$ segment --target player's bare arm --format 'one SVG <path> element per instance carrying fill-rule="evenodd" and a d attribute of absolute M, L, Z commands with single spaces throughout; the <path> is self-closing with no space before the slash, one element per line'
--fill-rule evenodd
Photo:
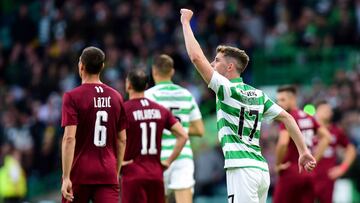
<path fill-rule="evenodd" d="M 189 135 L 191 136 L 195 136 L 202 137 L 204 134 L 204 125 L 202 119 L 198 119 L 198 120 L 191 121 L 189 127 Z"/>
<path fill-rule="evenodd" d="M 329 131 L 325 128 L 327 127 L 320 126 L 317 131 L 317 135 L 319 138 L 319 142 L 316 148 L 314 154 L 314 158 L 315 156 L 316 161 L 318 161 L 322 158 L 323 154 L 328 146 L 330 141 L 331 136 Z"/>
<path fill-rule="evenodd" d="M 329 170 L 328 175 L 332 180 L 335 180 L 339 178 L 344 175 L 347 171 L 348 169 L 354 161 L 356 157 L 356 149 L 354 145 L 349 143 L 346 147 L 343 161 L 338 165 L 334 167 Z"/>
<path fill-rule="evenodd" d="M 126 142 L 126 130 L 124 129 L 118 133 L 117 139 L 118 149 L 117 166 L 117 174 L 119 175 L 121 168 L 123 160 L 125 154 Z"/>
<path fill-rule="evenodd" d="M 290 114 L 285 111 L 282 111 L 275 119 L 280 121 L 283 122 L 289 134 L 296 145 L 297 149 L 299 153 L 299 167 L 300 173 L 303 168 L 307 171 L 311 171 L 315 168 L 316 164 L 316 162 L 315 158 L 311 155 L 309 150 L 306 145 L 303 137 L 299 128 L 296 123 L 294 119 Z"/>
<path fill-rule="evenodd" d="M 190 59 L 207 84 L 210 82 L 212 75 L 214 71 L 210 63 L 205 56 L 199 44 L 194 36 L 193 32 L 190 25 L 190 21 L 192 17 L 193 13 L 191 10 L 186 9 L 182 9 L 180 10 L 181 16 L 181 20 L 186 49 Z"/>
<path fill-rule="evenodd" d="M 287 151 L 288 146 L 290 139 L 290 138 L 289 134 L 287 130 L 281 130 L 279 134 L 278 143 L 277 141 L 276 150 L 276 171 L 278 172 L 282 170 L 284 170 L 290 166 L 290 164 L 288 163 L 283 163 L 283 160 Z"/>
<path fill-rule="evenodd" d="M 72 188 L 72 183 L 70 179 L 70 174 L 73 161 L 74 154 L 76 141 L 75 137 L 76 133 L 77 126 L 76 125 L 72 125 L 70 126 L 66 126 L 64 132 L 64 134 L 62 142 L 62 159 L 63 181 L 61 190 L 64 198 L 72 202 L 74 197 L 73 193 Z"/>
<path fill-rule="evenodd" d="M 176 143 L 172 153 L 168 159 L 162 162 L 163 166 L 166 168 L 168 168 L 173 161 L 177 158 L 183 148 L 185 144 L 188 139 L 188 135 L 187 134 L 180 123 L 181 122 L 177 122 L 171 127 L 171 131 L 174 136 L 175 134 L 176 139 Z"/>

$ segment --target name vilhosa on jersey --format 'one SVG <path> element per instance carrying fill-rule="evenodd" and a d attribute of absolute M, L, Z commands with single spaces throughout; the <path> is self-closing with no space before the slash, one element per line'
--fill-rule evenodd
<path fill-rule="evenodd" d="M 171 113 L 171 112 L 164 107 L 145 98 L 135 98 L 124 103 L 129 124 L 129 128 L 127 128 L 127 137 L 126 150 L 124 160 L 133 160 L 132 164 L 127 165 L 122 168 L 122 173 L 124 177 L 130 177 L 139 178 L 143 177 L 147 179 L 158 179 L 162 180 L 162 174 L 163 170 L 160 161 L 161 143 L 162 133 L 164 129 L 170 130 L 173 125 L 177 122 L 176 118 Z"/>
<path fill-rule="evenodd" d="M 157 119 L 161 119 L 161 114 L 159 110 L 157 109 L 147 109 L 143 110 L 137 110 L 133 112 L 134 119 L 137 121 L 138 120 L 144 120 Z"/>

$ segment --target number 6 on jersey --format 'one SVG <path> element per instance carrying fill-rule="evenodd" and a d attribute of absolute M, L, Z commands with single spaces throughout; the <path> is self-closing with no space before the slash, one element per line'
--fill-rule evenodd
<path fill-rule="evenodd" d="M 96 114 L 95 128 L 94 131 L 94 145 L 98 147 L 105 147 L 106 145 L 106 139 L 107 135 L 106 132 L 107 130 L 105 126 L 101 125 L 101 121 L 103 122 L 107 122 L 108 120 L 108 113 L 105 111 L 98 111 Z"/>

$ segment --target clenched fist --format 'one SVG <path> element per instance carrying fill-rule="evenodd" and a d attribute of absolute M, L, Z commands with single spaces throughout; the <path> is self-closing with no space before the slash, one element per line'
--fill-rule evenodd
<path fill-rule="evenodd" d="M 190 22 L 191 19 L 193 15 L 193 12 L 191 10 L 187 9 L 182 9 L 180 10 L 181 16 L 181 23 L 186 23 Z"/>

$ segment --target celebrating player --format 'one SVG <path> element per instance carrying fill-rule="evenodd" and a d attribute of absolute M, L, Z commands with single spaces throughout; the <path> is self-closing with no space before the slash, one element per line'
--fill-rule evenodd
<path fill-rule="evenodd" d="M 88 47 L 83 50 L 78 64 L 79 74 L 82 80 L 82 85 L 64 94 L 63 98 L 62 113 L 62 125 L 65 129 L 62 144 L 62 162 L 63 178 L 61 191 L 63 196 L 63 202 L 88 202 L 91 200 L 95 203 L 102 202 L 119 203 L 119 173 L 125 150 L 127 120 L 123 105 L 123 100 L 121 95 L 117 91 L 102 83 L 99 78 L 100 72 L 103 70 L 105 57 L 103 51 L 95 47 Z"/>
<path fill-rule="evenodd" d="M 189 135 L 202 136 L 204 132 L 203 124 L 198 106 L 190 92 L 181 86 L 174 84 L 171 80 L 174 74 L 174 64 L 172 58 L 167 55 L 160 55 L 154 59 L 154 62 L 152 68 L 152 74 L 156 85 L 144 92 L 146 97 L 168 108 L 175 115 Z M 194 178 L 194 166 L 193 155 L 189 139 L 180 154 L 180 155 L 174 162 L 169 169 L 164 172 L 165 190 L 166 196 L 173 190 L 175 193 L 175 198 L 178 203 L 192 203 L 192 190 L 195 183 Z M 175 145 L 176 138 L 168 131 L 163 131 L 161 159 L 166 160 L 170 155 Z"/>
<path fill-rule="evenodd" d="M 312 181 L 313 174 L 305 173 L 299 173 L 297 166 L 297 162 L 299 158 L 294 141 L 290 141 L 291 132 L 288 131 L 283 124 L 280 124 L 280 130 L 278 142 L 276 148 L 276 169 L 279 173 L 279 178 L 275 187 L 274 198 L 274 203 L 281 203 L 294 202 L 304 203 L 308 202 L 314 203 L 314 189 Z M 306 144 L 309 148 L 314 150 L 314 156 L 317 162 L 320 160 L 329 142 L 330 135 L 326 128 L 319 125 L 313 117 L 298 109 L 297 104 L 297 97 L 296 99 L 297 92 L 295 86 L 284 86 L 279 88 L 277 96 L 278 104 L 292 115 L 295 119 L 305 139 Z M 319 143 L 315 150 L 314 148 L 314 138 L 316 134 L 319 139 Z"/>
<path fill-rule="evenodd" d="M 209 86 L 217 95 L 217 120 L 218 134 L 225 158 L 225 162 L 228 196 L 229 202 L 234 203 L 240 203 L 265 202 L 270 182 L 267 162 L 262 155 L 259 143 L 261 123 L 263 119 L 275 119 L 284 123 L 297 146 L 300 155 L 299 162 L 299 169 L 304 169 L 310 172 L 315 167 L 316 163 L 306 146 L 303 137 L 292 116 L 285 111 L 271 100 L 260 90 L 254 88 L 244 83 L 240 76 L 248 64 L 249 58 L 244 51 L 234 47 L 226 46 L 218 46 L 215 60 L 210 64 L 206 58 L 199 44 L 194 37 L 190 24 L 193 12 L 187 9 L 181 9 L 181 19 L 186 48 L 188 54 L 191 60 L 205 81 Z"/>
<path fill-rule="evenodd" d="M 330 143 L 328 147 L 325 151 L 322 158 L 318 163 L 318 167 L 314 170 L 315 176 L 313 183 L 315 188 L 315 198 L 321 203 L 331 203 L 332 201 L 334 185 L 335 180 L 345 174 L 349 167 L 353 162 L 356 156 L 356 150 L 353 144 L 351 144 L 341 128 L 340 128 L 335 124 L 331 122 L 333 114 L 333 112 L 331 107 L 326 101 L 322 101 L 317 104 L 317 108 L 315 117 L 320 124 L 325 127 L 330 131 L 331 135 L 331 139 Z M 341 164 L 337 165 L 336 150 L 338 146 L 345 149 L 344 158 Z"/>
<path fill-rule="evenodd" d="M 147 85 L 147 77 L 144 71 L 137 69 L 129 72 L 126 81 L 126 89 L 129 94 L 130 100 L 125 103 L 126 112 L 129 122 L 129 127 L 127 130 L 128 136 L 121 182 L 122 186 L 122 203 L 132 203 L 136 202 L 147 203 L 160 203 L 165 201 L 163 177 L 163 169 L 169 167 L 171 163 L 175 160 L 184 146 L 188 138 L 187 134 L 181 125 L 168 109 L 148 99 L 144 98 L 144 91 Z M 163 129 L 169 130 L 175 137 L 174 146 L 168 155 L 167 159 L 160 161 L 161 147 L 161 140 Z"/>

